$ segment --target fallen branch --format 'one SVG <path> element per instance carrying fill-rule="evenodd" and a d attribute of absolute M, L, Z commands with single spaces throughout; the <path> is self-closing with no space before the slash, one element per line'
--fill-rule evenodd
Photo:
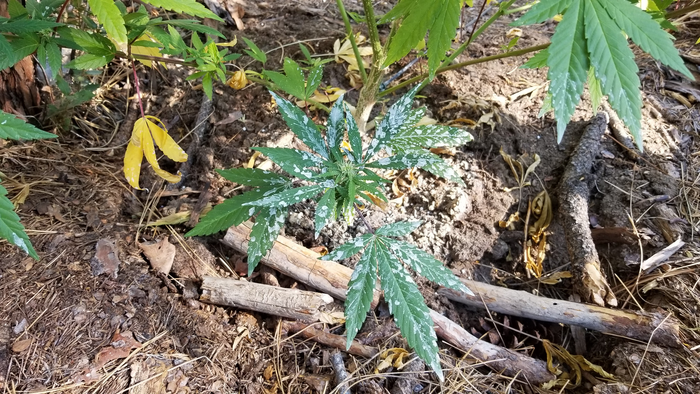
<path fill-rule="evenodd" d="M 444 340 L 495 370 L 511 376 L 521 376 L 534 385 L 553 380 L 555 376 L 547 370 L 545 362 L 480 340 L 469 333 L 462 327 L 432 309 L 430 315 L 434 322 L 437 335 Z M 280 236 L 269 254 L 262 259 L 262 263 L 321 291 L 342 300 L 346 298 L 347 285 L 353 270 L 332 261 L 318 261 L 319 255 L 303 247 L 284 237 Z M 243 253 L 247 252 L 247 241 L 252 225 L 248 222 L 239 226 L 230 228 L 224 238 L 223 243 Z M 375 292 L 374 308 L 379 293 Z"/>
<path fill-rule="evenodd" d="M 586 128 L 577 147 L 574 152 L 559 185 L 559 211 L 562 225 L 565 230 L 567 247 L 574 273 L 578 277 L 574 282 L 576 291 L 580 294 L 584 301 L 591 301 L 601 306 L 607 305 L 617 306 L 617 301 L 600 267 L 600 262 L 590 230 L 588 208 L 589 189 L 587 181 L 594 159 L 599 151 L 600 141 L 606 130 L 608 121 L 606 113 L 599 113 Z"/>
<path fill-rule="evenodd" d="M 202 283 L 200 301 L 220 305 L 231 306 L 307 322 L 315 322 L 320 319 L 323 306 L 333 302 L 333 298 L 326 294 L 300 290 L 277 287 L 228 278 L 218 278 L 205 276 Z"/>
<path fill-rule="evenodd" d="M 299 333 L 303 338 L 312 339 L 322 344 L 346 351 L 346 338 L 343 336 L 332 334 L 322 330 L 317 329 L 311 325 L 306 324 L 294 321 L 283 321 L 281 328 L 283 332 L 294 333 Z M 376 348 L 364 345 L 357 341 L 353 341 L 350 348 L 347 349 L 347 353 L 367 358 L 372 358 L 379 352 Z"/>
<path fill-rule="evenodd" d="M 675 347 L 681 346 L 679 323 L 675 318 L 667 318 L 667 313 L 627 311 L 537 296 L 524 291 L 519 291 L 473 281 L 463 280 L 464 284 L 475 293 L 475 296 L 445 288 L 438 290 L 438 294 L 444 295 L 450 300 L 504 314 L 554 323 L 570 324 L 605 333 L 632 338 L 645 342 L 650 341 L 657 344 Z"/>

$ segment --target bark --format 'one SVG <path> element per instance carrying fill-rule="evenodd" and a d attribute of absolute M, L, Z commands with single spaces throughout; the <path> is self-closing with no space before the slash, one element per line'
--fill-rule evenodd
<path fill-rule="evenodd" d="M 591 301 L 601 306 L 607 305 L 617 306 L 617 301 L 600 267 L 600 262 L 590 230 L 588 209 L 589 187 L 586 181 L 590 176 L 591 167 L 600 147 L 600 140 L 605 132 L 607 124 L 607 117 L 605 113 L 599 113 L 586 128 L 577 147 L 574 152 L 559 185 L 559 211 L 562 225 L 565 231 L 568 252 L 576 278 L 575 282 L 575 288 L 584 301 Z"/>
<path fill-rule="evenodd" d="M 298 322 L 286 321 L 282 321 L 282 330 L 291 333 L 300 333 L 301 336 L 308 339 L 313 339 L 322 344 L 346 351 L 351 354 L 367 358 L 372 358 L 379 352 L 376 348 L 364 345 L 354 339 L 350 348 L 346 350 L 346 337 L 330 333 L 316 328 L 311 325 Z"/>
<path fill-rule="evenodd" d="M 444 340 L 495 370 L 511 376 L 521 376 L 535 385 L 554 379 L 554 375 L 547 370 L 545 362 L 480 340 L 452 321 L 431 309 L 430 315 L 434 322 L 437 335 Z M 348 283 L 352 270 L 335 262 L 317 260 L 319 255 L 303 247 L 284 237 L 279 237 L 272 250 L 261 262 L 293 278 L 344 301 Z M 251 224 L 246 223 L 240 226 L 230 228 L 222 241 L 242 253 L 246 253 Z"/>
<path fill-rule="evenodd" d="M 673 317 L 667 317 L 668 313 L 650 312 L 641 312 L 613 309 L 563 300 L 552 299 L 531 294 L 527 292 L 514 290 L 473 281 L 463 280 L 464 284 L 475 293 L 475 296 L 445 288 L 438 290 L 438 294 L 445 295 L 450 300 L 504 314 L 554 323 L 569 324 L 613 335 L 632 338 L 645 342 L 651 342 L 662 345 L 676 347 L 681 346 L 679 322 Z"/>
<path fill-rule="evenodd" d="M 239 280 L 223 278 L 217 278 L 205 276 L 202 283 L 200 301 L 220 305 L 231 306 L 302 321 L 307 322 L 315 322 L 319 320 L 324 306 L 333 302 L 333 298 L 326 294 L 271 286 Z"/>

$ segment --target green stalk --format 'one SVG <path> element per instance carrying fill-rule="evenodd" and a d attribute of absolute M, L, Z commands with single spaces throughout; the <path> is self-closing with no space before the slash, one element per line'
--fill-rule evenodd
<path fill-rule="evenodd" d="M 257 83 L 265 87 L 270 90 L 277 91 L 282 91 L 277 86 L 270 82 L 250 75 L 246 75 L 246 77 L 250 82 Z M 303 100 L 322 110 L 327 113 L 330 113 L 330 108 L 327 106 L 315 100 L 311 99 L 307 99 Z M 226 74 L 231 75 L 234 73 L 227 70 Z"/>
<path fill-rule="evenodd" d="M 549 43 L 540 45 L 509 52 L 471 60 L 442 67 L 436 70 L 436 75 L 447 71 L 457 69 L 471 65 L 483 63 L 499 59 L 523 55 L 532 52 L 538 51 L 546 48 L 551 44 Z M 401 83 L 395 86 L 385 90 L 378 95 L 381 97 L 390 94 L 402 88 L 422 80 L 425 82 L 430 74 L 424 73 Z"/>
<path fill-rule="evenodd" d="M 371 0 L 362 0 L 369 33 L 369 38 L 373 52 L 373 57 L 369 75 L 360 92 L 355 113 L 355 117 L 361 132 L 365 131 L 366 125 L 368 119 L 372 108 L 376 102 L 377 95 L 379 91 L 380 83 L 383 72 L 383 65 L 386 60 L 386 54 L 380 40 L 373 8 Z"/>
<path fill-rule="evenodd" d="M 696 10 L 700 9 L 700 3 L 697 3 L 690 6 L 681 9 L 666 13 L 665 16 L 667 19 L 679 17 Z"/>
<path fill-rule="evenodd" d="M 345 25 L 346 31 L 347 36 L 350 41 L 353 51 L 359 66 L 359 70 L 363 84 L 366 84 L 368 76 L 363 66 L 363 60 L 360 54 L 358 46 L 356 42 L 352 27 L 348 16 L 342 0 L 336 0 L 337 5 L 339 9 Z"/>

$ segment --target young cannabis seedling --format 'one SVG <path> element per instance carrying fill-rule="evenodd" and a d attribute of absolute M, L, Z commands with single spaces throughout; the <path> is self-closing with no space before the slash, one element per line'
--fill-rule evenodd
<path fill-rule="evenodd" d="M 374 138 L 365 148 L 355 120 L 340 97 L 331 109 L 324 138 L 318 127 L 294 104 L 272 93 L 287 125 L 313 152 L 284 148 L 254 148 L 274 162 L 292 177 L 258 169 L 238 168 L 218 171 L 225 179 L 254 189 L 216 205 L 187 236 L 211 234 L 239 224 L 254 216 L 255 220 L 250 236 L 248 253 L 249 275 L 272 247 L 284 223 L 290 206 L 307 199 L 317 200 L 315 227 L 317 238 L 324 226 L 341 216 L 351 224 L 359 210 L 357 205 L 364 202 L 387 201 L 382 185 L 389 182 L 374 171 L 418 167 L 457 182 L 461 180 L 450 166 L 424 148 L 462 145 L 473 139 L 469 133 L 458 128 L 437 125 L 415 126 L 424 114 L 424 109 L 411 110 L 411 105 L 418 86 L 398 100 L 378 124 Z M 440 261 L 414 246 L 394 238 L 406 236 L 418 227 L 420 222 L 394 222 L 375 231 L 367 225 L 369 232 L 338 248 L 323 258 L 341 260 L 363 251 L 350 282 L 345 306 L 348 347 L 361 327 L 369 310 L 378 273 L 386 301 L 400 330 L 419 356 L 431 366 L 442 380 L 436 337 L 426 304 L 406 266 L 430 280 L 450 288 L 471 293 Z M 346 132 L 349 144 L 343 143 Z"/>

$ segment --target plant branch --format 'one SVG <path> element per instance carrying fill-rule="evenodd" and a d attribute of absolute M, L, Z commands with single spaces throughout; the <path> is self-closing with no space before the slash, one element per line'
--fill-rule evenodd
<path fill-rule="evenodd" d="M 61 19 L 66 8 L 70 0 L 65 0 L 60 9 L 58 13 L 58 15 L 56 19 L 56 23 L 60 23 L 60 19 Z"/>
<path fill-rule="evenodd" d="M 341 15 L 346 29 L 346 33 L 350 42 L 357 62 L 359 66 L 359 70 L 363 84 L 366 84 L 367 80 L 367 74 L 363 66 L 363 60 L 360 54 L 358 46 L 356 42 L 352 27 L 348 16 L 342 0 L 336 0 Z"/>
<path fill-rule="evenodd" d="M 354 204 L 355 209 L 361 219 L 361 220 L 371 234 L 374 234 L 374 229 L 367 221 L 365 217 L 362 213 L 358 205 L 356 204 Z"/>
<path fill-rule="evenodd" d="M 142 99 L 139 85 L 140 83 L 137 75 L 135 63 L 133 59 L 131 61 L 132 65 L 132 69 L 134 76 L 134 83 L 136 88 L 137 94 L 137 99 L 139 104 L 141 115 L 144 119 L 145 117 L 145 111 L 144 111 Z"/>
<path fill-rule="evenodd" d="M 436 72 L 436 75 L 447 71 L 457 69 L 468 66 L 487 62 L 499 59 L 518 56 L 537 51 L 547 48 L 551 44 L 547 43 L 542 45 L 535 46 L 496 55 L 489 56 L 471 60 L 439 68 Z M 402 88 L 425 79 L 428 77 L 428 73 L 424 73 L 401 83 L 384 91 L 379 93 L 379 97 L 381 97 L 394 92 Z"/>
<path fill-rule="evenodd" d="M 674 18 L 687 14 L 693 11 L 698 10 L 700 9 L 700 2 L 695 4 L 681 9 L 666 13 L 665 16 L 667 19 Z"/>

